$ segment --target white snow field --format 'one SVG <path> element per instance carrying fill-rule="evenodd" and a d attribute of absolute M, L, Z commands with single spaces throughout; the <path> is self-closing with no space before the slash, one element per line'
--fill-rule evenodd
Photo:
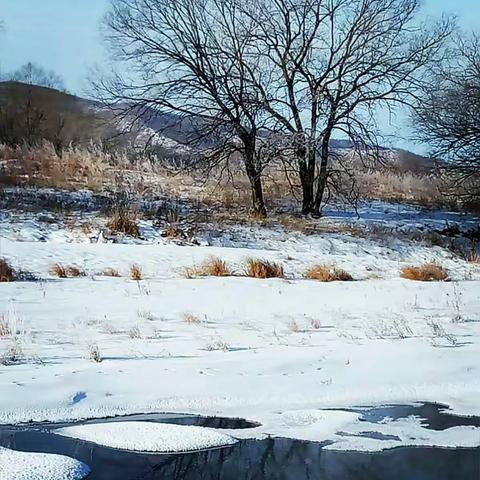
<path fill-rule="evenodd" d="M 55 430 L 56 434 L 82 440 L 117 449 L 136 451 L 162 453 L 174 453 L 200 450 L 236 444 L 237 440 L 228 435 L 217 432 L 211 429 L 202 427 L 144 422 L 116 422 L 111 423 L 83 425 L 63 428 Z"/>
<path fill-rule="evenodd" d="M 0 316 L 11 332 L 0 337 L 0 424 L 33 421 L 65 421 L 135 413 L 173 412 L 246 418 L 261 423 L 258 428 L 223 432 L 237 437 L 283 436 L 317 441 L 330 440 L 336 442 L 328 448 L 373 450 L 403 445 L 480 446 L 480 429 L 460 426 L 435 433 L 423 427 L 420 419 L 398 420 L 375 426 L 358 421 L 358 414 L 326 410 L 330 408 L 421 402 L 440 402 L 459 415 L 480 415 L 480 265 L 461 260 L 445 249 L 399 238 L 354 237 L 346 233 L 308 235 L 260 226 L 243 226 L 223 232 L 206 242 L 213 246 L 180 246 L 154 236 L 139 242 L 103 243 L 100 235 L 73 234 L 55 223 L 41 223 L 33 218 L 4 219 L 0 226 L 0 254 L 16 268 L 32 272 L 43 281 L 0 283 Z M 197 264 L 213 255 L 223 258 L 239 273 L 247 256 L 278 261 L 285 267 L 286 279 L 257 280 L 240 276 L 231 277 L 187 279 L 180 274 L 183 267 Z M 400 279 L 400 267 L 433 261 L 443 264 L 453 281 L 424 283 Z M 333 261 L 352 274 L 356 281 L 324 283 L 302 279 L 302 272 L 311 265 Z M 49 267 L 54 263 L 79 266 L 87 273 L 86 277 L 61 279 L 50 276 Z M 382 440 L 336 435 L 340 432 L 356 434 L 364 430 L 396 435 L 399 440 Z M 76 429 L 75 434 L 99 442 L 109 429 L 95 431 Z M 141 266 L 145 278 L 138 282 L 129 279 L 129 268 L 134 262 Z M 148 450 L 146 437 L 118 448 Z M 121 278 L 102 277 L 96 274 L 109 267 L 119 270 Z M 157 441 L 162 448 L 175 448 L 168 444 Z M 406 220 L 399 228 L 408 228 Z"/>
<path fill-rule="evenodd" d="M 84 464 L 74 459 L 68 457 L 57 455 L 34 453 L 25 453 L 7 449 L 0 447 L 0 480 L 80 480 L 86 477 L 90 472 L 88 467 Z"/>

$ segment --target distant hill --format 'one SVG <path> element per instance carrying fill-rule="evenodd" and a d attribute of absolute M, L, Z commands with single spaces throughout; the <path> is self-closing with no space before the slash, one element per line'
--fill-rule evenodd
<path fill-rule="evenodd" d="M 57 112 L 60 117 L 69 119 L 69 123 L 85 128 L 86 123 L 91 123 L 91 130 L 93 138 L 106 138 L 110 136 L 116 136 L 123 131 L 131 140 L 132 134 L 128 127 L 130 123 L 126 120 L 112 127 L 113 114 L 109 109 L 104 107 L 98 102 L 49 88 L 9 81 L 0 83 L 0 107 L 11 101 L 20 103 L 28 97 L 33 98 L 40 105 L 48 106 L 48 110 Z M 133 134 L 139 144 L 150 144 L 157 147 L 163 153 L 167 155 L 181 155 L 186 153 L 191 154 L 199 147 L 207 147 L 212 144 L 205 139 L 194 147 L 190 147 L 191 140 L 195 138 L 198 127 L 192 120 L 181 119 L 172 113 L 159 113 L 152 110 L 143 110 L 134 114 L 137 120 Z M 427 172 L 434 166 L 433 160 L 402 149 L 384 149 L 392 153 L 391 158 L 395 167 L 402 171 Z M 350 140 L 338 139 L 333 139 L 330 146 L 335 150 L 350 150 L 354 147 Z"/>

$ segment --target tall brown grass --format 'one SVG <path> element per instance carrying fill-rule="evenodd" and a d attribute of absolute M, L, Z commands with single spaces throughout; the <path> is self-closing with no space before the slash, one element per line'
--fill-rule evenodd
<path fill-rule="evenodd" d="M 131 236 L 137 238 L 141 235 L 138 226 L 137 219 L 134 212 L 123 207 L 117 207 L 114 211 L 107 225 L 111 232 L 115 233 L 119 233 Z"/>
<path fill-rule="evenodd" d="M 130 277 L 132 280 L 139 281 L 143 279 L 143 273 L 141 267 L 137 264 L 132 264 L 130 268 Z"/>
<path fill-rule="evenodd" d="M 106 268 L 101 272 L 102 277 L 103 276 L 110 277 L 119 277 L 121 276 L 119 272 L 115 269 L 110 267 Z"/>
<path fill-rule="evenodd" d="M 84 272 L 78 267 L 73 265 L 67 266 L 58 263 L 51 266 L 49 272 L 50 274 L 59 278 L 69 278 L 76 277 L 85 276 L 85 272 Z"/>
<path fill-rule="evenodd" d="M 5 259 L 0 259 L 0 282 L 11 282 L 15 281 L 16 277 L 16 273 L 15 271 Z"/>
<path fill-rule="evenodd" d="M 345 281 L 352 281 L 353 277 L 346 271 L 340 268 L 333 264 L 320 264 L 311 267 L 307 269 L 304 273 L 304 278 L 312 280 L 317 280 L 322 282 Z"/>
<path fill-rule="evenodd" d="M 400 276 L 405 279 L 419 281 L 444 281 L 448 279 L 448 274 L 444 268 L 440 265 L 433 263 L 430 263 L 419 266 L 409 266 L 401 268 Z"/>
<path fill-rule="evenodd" d="M 284 271 L 283 267 L 279 264 L 274 262 L 258 259 L 251 258 L 246 260 L 245 269 L 244 274 L 249 277 L 265 279 L 268 278 L 284 278 Z"/>
<path fill-rule="evenodd" d="M 185 268 L 184 275 L 186 278 L 203 277 L 213 276 L 218 277 L 230 276 L 234 274 L 225 261 L 217 257 L 211 257 L 198 266 L 190 267 Z"/>

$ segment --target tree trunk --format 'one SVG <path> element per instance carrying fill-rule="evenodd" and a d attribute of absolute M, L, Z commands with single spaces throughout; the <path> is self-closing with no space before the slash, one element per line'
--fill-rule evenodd
<path fill-rule="evenodd" d="M 309 215 L 311 212 L 314 201 L 314 178 L 308 168 L 304 160 L 299 161 L 299 173 L 302 191 L 302 214 Z"/>
<path fill-rule="evenodd" d="M 311 142 L 308 150 L 304 147 L 298 150 L 297 152 L 299 167 L 299 173 L 302 190 L 302 214 L 307 215 L 314 214 L 315 200 L 315 178 L 316 156 L 316 148 L 314 148 L 314 142 Z"/>
<path fill-rule="evenodd" d="M 264 200 L 261 172 L 257 168 L 255 160 L 255 148 L 251 146 L 245 145 L 244 162 L 248 179 L 249 179 L 251 188 L 252 202 L 253 209 L 255 214 L 263 218 L 267 217 L 267 213 Z"/>
<path fill-rule="evenodd" d="M 317 184 L 317 191 L 316 189 L 315 199 L 312 211 L 312 215 L 318 218 L 321 216 L 321 209 L 322 201 L 324 196 L 328 175 L 329 146 L 331 133 L 327 133 L 324 137 L 322 142 L 319 177 Z"/>

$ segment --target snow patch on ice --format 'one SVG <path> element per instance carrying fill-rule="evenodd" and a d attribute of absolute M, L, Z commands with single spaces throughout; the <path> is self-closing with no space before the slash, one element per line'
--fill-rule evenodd
<path fill-rule="evenodd" d="M 94 443 L 100 445 L 123 450 L 162 453 L 183 452 L 200 450 L 236 444 L 237 440 L 231 436 L 203 427 L 166 424 L 159 424 L 147 422 L 117 422 L 109 423 L 85 425 L 61 428 L 54 432 L 60 435 Z"/>
<path fill-rule="evenodd" d="M 89 468 L 84 464 L 72 458 L 59 455 L 21 452 L 0 447 L 0 480 L 80 480 L 86 477 L 90 472 Z"/>
<path fill-rule="evenodd" d="M 442 430 L 435 430 L 423 427 L 423 418 L 415 416 L 396 420 L 388 420 L 381 423 L 360 422 L 353 424 L 340 435 L 336 436 L 335 442 L 325 447 L 326 449 L 346 451 L 358 451 L 371 452 L 380 451 L 397 447 L 406 447 L 411 446 L 420 447 L 455 448 L 475 448 L 480 447 L 480 429 L 472 426 L 458 426 Z"/>

